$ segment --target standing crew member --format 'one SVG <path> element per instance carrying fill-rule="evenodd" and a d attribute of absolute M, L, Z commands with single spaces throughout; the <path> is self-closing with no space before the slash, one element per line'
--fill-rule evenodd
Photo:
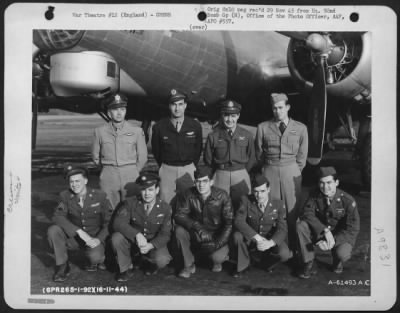
<path fill-rule="evenodd" d="M 302 178 L 301 173 L 306 164 L 308 149 L 308 136 L 307 129 L 305 125 L 288 117 L 288 112 L 290 108 L 286 94 L 271 94 L 271 100 L 274 119 L 258 124 L 255 142 L 256 155 L 258 160 L 263 164 L 263 174 L 270 182 L 270 186 L 271 190 L 270 194 L 272 199 L 283 199 L 287 210 L 288 234 L 289 244 L 291 248 L 295 248 L 296 238 L 296 221 L 298 216 L 296 205 L 301 193 Z"/>
<path fill-rule="evenodd" d="M 66 280 L 70 271 L 70 267 L 68 261 L 67 249 L 83 249 L 90 262 L 85 268 L 88 271 L 96 271 L 98 268 L 104 270 L 105 248 L 105 240 L 108 235 L 108 225 L 112 211 L 111 203 L 107 200 L 105 193 L 99 190 L 87 188 L 88 176 L 87 168 L 69 165 L 66 169 L 66 179 L 69 184 L 69 189 L 60 193 L 61 200 L 55 210 L 53 217 L 53 221 L 55 225 L 50 226 L 48 230 L 48 238 L 50 246 L 54 249 L 56 264 L 56 272 L 53 278 L 54 282 L 61 282 Z"/>
<path fill-rule="evenodd" d="M 138 178 L 136 182 L 141 188 L 141 193 L 140 197 L 133 197 L 126 200 L 118 210 L 113 225 L 116 232 L 112 236 L 112 244 L 117 256 L 120 271 L 117 277 L 117 281 L 126 281 L 133 276 L 132 267 L 131 248 L 137 251 L 148 260 L 147 267 L 145 270 L 145 275 L 151 275 L 156 273 L 160 269 L 166 266 L 172 258 L 169 253 L 167 247 L 171 234 L 171 217 L 172 211 L 170 206 L 158 197 L 159 189 L 159 179 L 158 175 L 151 173 L 142 173 Z"/>
<path fill-rule="evenodd" d="M 199 167 L 195 173 L 195 186 L 187 190 L 183 193 L 178 193 L 177 210 L 174 218 L 176 223 L 175 234 L 179 250 L 182 252 L 184 267 L 179 273 L 179 277 L 188 278 L 195 273 L 195 258 L 191 250 L 191 247 L 199 252 L 208 256 L 213 262 L 212 272 L 220 272 L 222 269 L 222 263 L 228 259 L 229 248 L 228 247 L 228 240 L 232 230 L 233 212 L 230 199 L 227 193 L 223 190 L 213 186 L 212 173 L 210 167 Z"/>
<path fill-rule="evenodd" d="M 322 167 L 319 171 L 319 190 L 310 196 L 305 205 L 304 212 L 297 224 L 297 230 L 302 258 L 305 266 L 299 276 L 306 279 L 310 277 L 313 272 L 312 268 L 315 255 L 313 245 L 318 246 L 321 250 L 326 251 L 331 250 L 333 258 L 333 272 L 340 274 L 343 270 L 343 263 L 350 259 L 353 248 L 360 229 L 360 221 L 356 203 L 353 197 L 336 187 L 340 184 L 334 167 Z"/>
<path fill-rule="evenodd" d="M 193 174 L 200 157 L 202 149 L 202 129 L 199 122 L 184 115 L 187 106 L 185 94 L 173 88 L 170 93 L 169 102 L 170 117 L 162 119 L 153 126 L 152 135 L 152 151 L 157 162 L 160 168 L 159 173 L 161 179 L 160 188 L 160 198 L 168 203 L 175 196 L 177 183 L 182 182 L 178 185 L 185 185 L 189 184 L 188 188 L 193 185 Z"/>
<path fill-rule="evenodd" d="M 241 273 L 250 266 L 250 257 L 256 257 L 260 260 L 267 271 L 272 271 L 272 268 L 279 262 L 285 262 L 293 255 L 284 241 L 287 235 L 286 210 L 283 201 L 270 199 L 269 194 L 270 190 L 269 181 L 264 176 L 259 174 L 255 178 L 253 184 L 253 195 L 249 196 L 243 196 L 240 206 L 234 220 L 234 224 L 237 229 L 233 236 L 235 246 L 237 247 L 237 268 L 233 275 L 235 277 L 240 277 Z"/>
<path fill-rule="evenodd" d="M 249 194 L 251 189 L 250 178 L 248 173 L 255 164 L 255 153 L 253 136 L 245 129 L 236 124 L 240 116 L 241 105 L 232 100 L 227 100 L 221 103 L 221 116 L 222 124 L 219 125 L 208 135 L 205 147 L 204 158 L 204 162 L 215 170 L 214 186 L 224 189 L 234 199 L 239 199 L 244 194 Z"/>
<path fill-rule="evenodd" d="M 127 191 L 127 184 L 135 181 L 147 161 L 147 147 L 143 130 L 139 127 L 134 126 L 125 120 L 127 103 L 126 97 L 121 94 L 116 94 L 107 107 L 111 121 L 95 129 L 92 147 L 92 158 L 95 164 L 103 166 L 100 176 L 100 187 L 107 195 L 111 202 L 114 210 L 119 202 L 125 199 Z"/>

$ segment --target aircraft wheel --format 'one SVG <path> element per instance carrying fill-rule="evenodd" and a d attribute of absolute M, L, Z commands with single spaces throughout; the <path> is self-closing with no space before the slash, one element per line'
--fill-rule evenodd
<path fill-rule="evenodd" d="M 366 186 L 369 187 L 371 186 L 371 179 L 372 165 L 371 144 L 371 133 L 368 133 L 364 139 L 364 143 L 361 149 L 361 161 L 362 170 L 361 168 L 363 181 Z"/>

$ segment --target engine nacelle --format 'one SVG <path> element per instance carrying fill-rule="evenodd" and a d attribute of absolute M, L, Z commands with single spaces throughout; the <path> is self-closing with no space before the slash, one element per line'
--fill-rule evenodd
<path fill-rule="evenodd" d="M 82 52 L 63 52 L 52 55 L 50 59 L 50 82 L 55 95 L 64 97 L 79 96 L 104 90 L 110 88 L 113 93 L 119 89 L 120 79 L 120 70 L 119 66 L 113 57 L 106 53 L 98 51 L 86 51 Z"/>
<path fill-rule="evenodd" d="M 353 33 L 344 39 L 336 39 L 335 44 L 335 48 L 330 51 L 331 55 L 327 54 L 327 75 L 331 75 L 327 79 L 327 93 L 333 96 L 359 99 L 360 97 L 365 98 L 370 96 L 371 84 L 371 33 L 367 32 L 359 35 Z M 289 69 L 293 78 L 296 80 L 299 85 L 307 91 L 311 90 L 313 86 L 313 75 L 316 64 L 313 58 L 313 54 L 303 41 L 296 39 L 291 39 L 289 44 L 287 56 Z"/>

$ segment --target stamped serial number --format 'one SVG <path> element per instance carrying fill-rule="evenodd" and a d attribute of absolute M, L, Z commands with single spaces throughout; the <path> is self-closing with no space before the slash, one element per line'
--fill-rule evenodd
<path fill-rule="evenodd" d="M 127 293 L 127 286 L 118 286 L 114 287 L 108 286 L 90 286 L 80 287 L 67 286 L 63 287 L 45 287 L 42 289 L 42 293 L 45 294 L 68 294 L 81 293 L 94 294 L 115 293 Z"/>
<path fill-rule="evenodd" d="M 349 286 L 370 286 L 370 280 L 360 280 L 350 279 L 348 280 L 329 280 L 328 285 Z"/>

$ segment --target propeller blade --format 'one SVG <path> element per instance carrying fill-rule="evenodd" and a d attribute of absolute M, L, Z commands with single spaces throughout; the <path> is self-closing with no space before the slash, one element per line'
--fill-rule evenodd
<path fill-rule="evenodd" d="M 325 56 L 320 56 L 318 60 L 318 65 L 315 71 L 313 86 L 311 93 L 311 100 L 308 115 L 309 127 L 308 125 L 309 136 L 308 162 L 313 165 L 317 165 L 321 162 L 325 129 L 327 99 L 326 88 L 325 69 Z"/>

